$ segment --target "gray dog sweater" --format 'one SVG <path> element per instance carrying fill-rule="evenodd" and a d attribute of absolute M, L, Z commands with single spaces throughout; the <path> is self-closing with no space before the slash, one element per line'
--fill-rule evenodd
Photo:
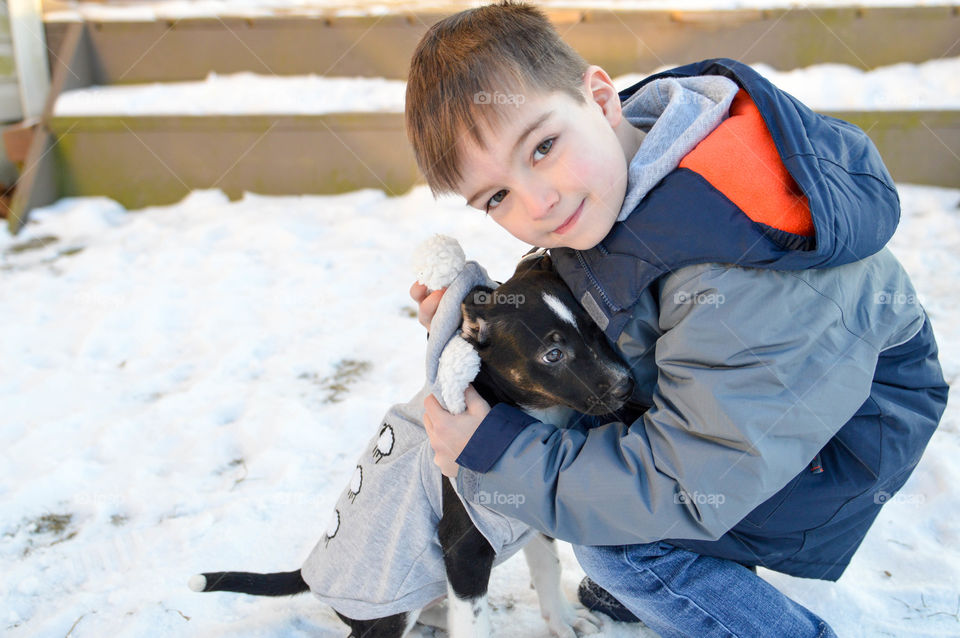
<path fill-rule="evenodd" d="M 425 397 L 432 392 L 445 407 L 442 372 L 437 376 L 442 352 L 459 339 L 462 299 L 475 285 L 497 286 L 476 262 L 466 262 L 461 272 L 447 288 L 431 324 L 426 361 L 426 385 L 408 402 L 392 406 L 377 428 L 377 432 L 358 461 L 352 479 L 338 501 L 325 532 L 302 566 L 301 574 L 315 596 L 345 616 L 362 621 L 420 609 L 447 593 L 443 555 L 436 531 L 442 512 L 442 480 L 447 480 L 433 461 L 434 454 L 422 423 Z M 471 519 L 496 552 L 499 563 L 518 551 L 534 532 L 525 523 L 506 517 L 484 506 L 463 502 Z"/>

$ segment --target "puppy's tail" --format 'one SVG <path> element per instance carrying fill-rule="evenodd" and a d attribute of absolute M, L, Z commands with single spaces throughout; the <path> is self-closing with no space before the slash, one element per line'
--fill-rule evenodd
<path fill-rule="evenodd" d="M 262 596 L 283 596 L 299 594 L 308 591 L 309 587 L 302 578 L 300 570 L 295 571 L 265 574 L 242 572 L 219 572 L 196 574 L 189 579 L 188 586 L 194 591 L 200 592 L 219 591 L 225 591 Z"/>

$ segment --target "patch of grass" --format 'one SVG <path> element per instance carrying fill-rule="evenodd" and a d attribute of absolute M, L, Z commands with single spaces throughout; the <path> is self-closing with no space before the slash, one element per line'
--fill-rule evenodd
<path fill-rule="evenodd" d="M 119 514 L 113 514 L 110 519 L 111 524 L 117 527 L 121 526 L 127 523 L 129 520 L 127 516 Z"/>
<path fill-rule="evenodd" d="M 72 521 L 73 514 L 68 513 L 66 514 L 46 514 L 37 518 L 33 522 L 34 528 L 31 533 L 35 535 L 46 534 L 51 534 L 60 535 L 66 530 Z"/>
<path fill-rule="evenodd" d="M 43 515 L 33 519 L 25 521 L 28 534 L 33 537 L 50 536 L 55 537 L 49 542 L 38 541 L 41 545 L 52 546 L 69 540 L 75 537 L 79 531 L 69 528 L 74 518 L 72 513 L 52 514 Z M 39 543 L 30 538 L 24 550 L 23 555 L 28 556 Z"/>
<path fill-rule="evenodd" d="M 61 273 L 54 268 L 54 263 L 62 258 L 76 255 L 84 251 L 84 246 L 69 246 L 59 250 L 53 255 L 44 257 L 34 262 L 1 264 L 0 271 L 17 271 L 26 270 L 39 265 L 50 266 L 57 275 Z M 60 241 L 58 237 L 49 234 L 11 245 L 2 252 L 6 255 L 18 255 L 32 251 L 37 251 L 45 248 Z"/>
<path fill-rule="evenodd" d="M 320 379 L 316 373 L 303 373 L 298 377 L 318 384 L 326 393 L 322 403 L 328 404 L 342 401 L 344 397 L 349 391 L 349 387 L 372 369 L 372 364 L 367 361 L 348 359 L 343 359 L 334 364 L 334 374 Z"/>
<path fill-rule="evenodd" d="M 44 235 L 19 243 L 11 245 L 6 251 L 9 254 L 18 254 L 35 250 L 39 250 L 59 241 L 58 237 L 50 235 Z"/>

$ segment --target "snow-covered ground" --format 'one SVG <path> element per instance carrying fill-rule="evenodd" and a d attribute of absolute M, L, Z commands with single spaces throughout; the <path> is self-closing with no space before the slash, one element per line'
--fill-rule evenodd
<path fill-rule="evenodd" d="M 430 9 L 447 11 L 485 4 L 479 0 L 429 0 L 423 3 L 407 0 L 125 0 L 109 2 L 50 1 L 45 20 L 64 21 L 81 19 L 94 20 L 140 20 L 173 19 L 208 16 L 244 16 L 333 14 L 338 15 L 379 15 L 408 11 L 422 11 Z M 551 8 L 580 8 L 624 10 L 631 9 L 716 10 L 767 8 L 797 8 L 835 6 L 850 6 L 851 0 L 547 0 L 536 3 Z M 854 3 L 858 6 L 932 6 L 953 4 L 953 0 L 924 0 L 909 2 L 905 0 L 867 0 Z"/>
<path fill-rule="evenodd" d="M 203 81 L 91 87 L 64 92 L 56 103 L 54 114 L 78 116 L 111 114 L 122 115 L 208 114 L 229 115 L 265 113 L 274 114 L 315 114 L 337 112 L 382 111 L 403 112 L 405 82 L 380 78 L 351 78 L 308 76 L 280 76 L 238 73 L 225 75 L 212 74 Z M 813 108 L 830 110 L 960 109 L 960 56 L 929 61 L 921 64 L 900 64 L 864 71 L 845 65 L 823 64 L 781 73 L 765 64 L 753 66 L 776 84 Z M 644 78 L 642 74 L 631 74 L 614 79 L 618 88 L 623 89 Z"/>
<path fill-rule="evenodd" d="M 11 637 L 340 637 L 347 633 L 330 610 L 307 596 L 273 599 L 191 592 L 185 582 L 196 571 L 222 569 L 295 570 L 322 534 L 335 501 L 349 480 L 356 460 L 390 404 L 409 399 L 422 384 L 424 334 L 407 293 L 412 280 L 408 256 L 419 241 L 436 231 L 452 235 L 498 279 L 507 278 L 525 247 L 459 200 L 434 201 L 423 187 L 395 199 L 371 190 L 335 196 L 269 197 L 250 195 L 231 203 L 218 191 L 195 192 L 178 205 L 128 211 L 107 199 L 67 199 L 33 213 L 31 222 L 17 238 L 0 233 L 0 313 L 5 323 L 0 348 L 0 601 L 0 634 Z M 952 404 L 915 475 L 883 511 L 844 577 L 837 583 L 802 580 L 762 570 L 760 575 L 827 619 L 843 638 L 959 636 L 960 627 L 960 517 L 960 410 Z M 960 257 L 960 190 L 902 186 L 903 220 L 892 246 L 912 275 L 937 331 L 945 374 L 952 383 L 960 373 Z M 548 636 L 519 555 L 495 571 L 491 588 L 495 637 L 507 638 Z M 581 573 L 568 547 L 562 545 L 566 591 L 572 598 Z M 646 630 L 608 622 L 603 637 L 651 637 Z"/>

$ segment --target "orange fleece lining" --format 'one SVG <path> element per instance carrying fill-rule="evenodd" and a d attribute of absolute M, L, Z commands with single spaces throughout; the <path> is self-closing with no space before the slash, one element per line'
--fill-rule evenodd
<path fill-rule="evenodd" d="M 807 199 L 783 165 L 774 143 L 758 110 L 747 92 L 740 90 L 731 104 L 729 117 L 685 156 L 679 165 L 699 174 L 737 206 L 752 220 L 780 230 L 803 236 L 813 236 L 815 231 Z"/>

